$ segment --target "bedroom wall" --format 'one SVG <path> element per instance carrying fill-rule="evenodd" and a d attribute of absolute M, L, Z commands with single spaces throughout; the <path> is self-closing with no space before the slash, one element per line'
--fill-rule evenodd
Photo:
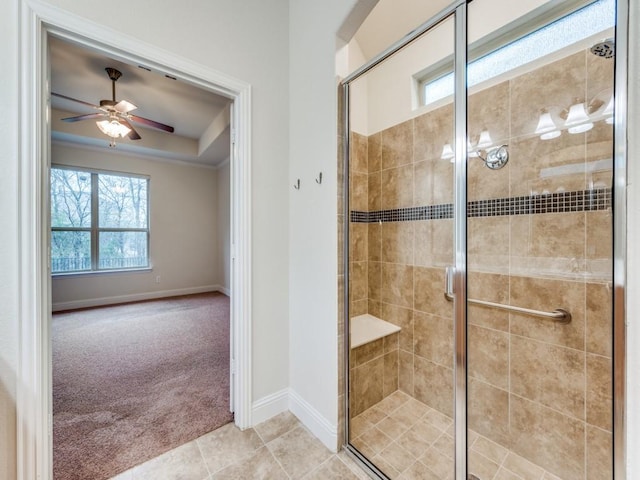
<path fill-rule="evenodd" d="M 144 271 L 97 274 L 62 275 L 54 276 L 52 280 L 52 300 L 54 312 L 58 310 L 116 303 L 142 299 L 210 291 L 221 288 L 223 279 L 223 258 L 219 252 L 220 232 L 229 228 L 218 224 L 219 207 L 218 173 L 215 169 L 128 155 L 110 149 L 88 148 L 53 144 L 52 149 L 52 164 L 66 165 L 145 175 L 150 177 L 149 205 L 150 221 L 150 237 L 149 252 L 152 268 Z"/>

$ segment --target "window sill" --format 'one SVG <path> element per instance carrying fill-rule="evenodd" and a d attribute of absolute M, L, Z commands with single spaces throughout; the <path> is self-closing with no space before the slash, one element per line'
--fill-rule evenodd
<path fill-rule="evenodd" d="M 149 273 L 153 271 L 153 267 L 144 267 L 140 268 L 123 269 L 111 270 L 82 271 L 74 272 L 64 272 L 52 273 L 51 276 L 53 278 L 64 278 L 75 277 L 90 276 L 115 275 Z"/>

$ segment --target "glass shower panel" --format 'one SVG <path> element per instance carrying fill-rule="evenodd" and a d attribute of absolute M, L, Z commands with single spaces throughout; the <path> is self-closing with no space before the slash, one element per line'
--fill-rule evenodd
<path fill-rule="evenodd" d="M 350 165 L 349 174 L 349 306 L 350 312 L 349 399 L 348 405 L 349 443 L 390 478 L 450 478 L 454 470 L 453 409 L 453 307 L 444 297 L 445 267 L 453 263 L 453 106 L 453 94 L 447 95 L 428 107 L 421 105 L 421 81 L 426 78 L 435 79 L 453 69 L 454 19 L 449 17 L 401 50 L 352 82 L 349 88 Z"/>
<path fill-rule="evenodd" d="M 559 2 L 540 2 L 540 9 L 523 13 L 511 23 L 490 25 L 486 15 L 497 3 L 491 0 L 476 0 L 469 5 L 469 30 L 476 38 L 470 38 L 468 118 L 470 156 L 468 162 L 468 311 L 467 340 L 468 362 L 468 471 L 480 480 L 499 478 L 549 478 L 565 480 L 612 479 L 612 234 L 613 230 L 611 205 L 613 140 L 612 111 L 614 59 L 614 37 L 615 1 L 607 0 L 593 2 L 581 9 L 559 11 L 546 7 Z M 509 158 L 507 165 L 492 170 L 490 160 L 502 145 Z M 496 36 L 496 29 L 507 40 L 498 45 L 483 39 Z M 522 63 L 503 69 L 516 50 Z M 544 316 L 559 309 L 567 310 L 567 315 Z M 527 312 L 504 309 L 502 305 L 534 310 Z"/>

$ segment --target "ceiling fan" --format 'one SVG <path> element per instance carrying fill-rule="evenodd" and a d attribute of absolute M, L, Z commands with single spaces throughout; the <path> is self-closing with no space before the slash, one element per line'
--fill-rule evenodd
<path fill-rule="evenodd" d="M 80 100 L 60 94 L 52 92 L 53 96 L 76 102 L 98 110 L 98 112 L 82 115 L 64 118 L 62 120 L 68 122 L 74 122 L 92 119 L 101 119 L 96 122 L 99 129 L 106 135 L 110 137 L 110 146 L 115 147 L 115 138 L 128 136 L 130 140 L 139 140 L 141 137 L 130 122 L 137 123 L 172 133 L 174 132 L 174 128 L 156 121 L 145 118 L 129 113 L 137 108 L 135 105 L 125 100 L 116 101 L 116 82 L 123 74 L 115 68 L 107 67 L 105 69 L 112 82 L 112 100 L 101 100 L 99 106 Z"/>

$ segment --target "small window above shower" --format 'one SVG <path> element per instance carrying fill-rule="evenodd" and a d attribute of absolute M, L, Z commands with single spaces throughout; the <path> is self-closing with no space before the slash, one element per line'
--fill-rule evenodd
<path fill-rule="evenodd" d="M 542 7 L 546 12 L 535 10 L 524 16 L 520 20 L 481 38 L 469 46 L 468 88 L 479 86 L 486 87 L 520 74 L 532 68 L 541 60 L 548 62 L 551 56 L 563 57 L 604 39 L 613 36 L 613 28 L 615 24 L 615 0 L 600 0 L 589 2 L 579 1 L 564 1 L 552 8 Z M 429 68 L 414 75 L 418 88 L 421 106 L 437 106 L 447 101 L 453 95 L 454 87 L 451 55 Z M 582 8 L 566 15 L 577 3 L 588 4 Z"/>

